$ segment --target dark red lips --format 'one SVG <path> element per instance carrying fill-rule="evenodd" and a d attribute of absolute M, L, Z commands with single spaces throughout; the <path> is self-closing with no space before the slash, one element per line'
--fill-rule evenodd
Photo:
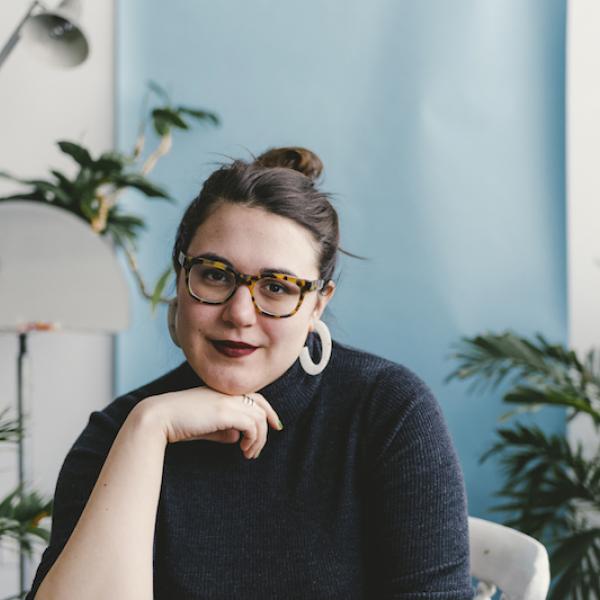
<path fill-rule="evenodd" d="M 226 340 L 212 340 L 213 346 L 222 354 L 231 358 L 237 358 L 246 356 L 254 352 L 257 348 L 257 347 L 242 342 Z"/>

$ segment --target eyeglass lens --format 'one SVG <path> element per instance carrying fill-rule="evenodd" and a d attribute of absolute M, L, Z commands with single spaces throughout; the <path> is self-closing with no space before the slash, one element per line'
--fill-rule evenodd
<path fill-rule="evenodd" d="M 274 315 L 286 315 L 294 311 L 298 304 L 301 294 L 301 290 L 295 283 L 266 276 L 259 279 L 252 288 L 255 301 L 260 309 Z M 207 264 L 194 264 L 191 269 L 189 275 L 189 284 L 192 294 L 199 299 L 208 302 L 218 303 L 223 302 L 232 294 L 236 284 L 235 276 L 230 272 Z"/>

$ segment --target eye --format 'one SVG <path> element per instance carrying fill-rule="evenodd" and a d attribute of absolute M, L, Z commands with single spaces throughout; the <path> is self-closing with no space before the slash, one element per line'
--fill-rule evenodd
<path fill-rule="evenodd" d="M 205 268 L 202 272 L 202 280 L 207 283 L 217 284 L 228 283 L 229 279 L 228 275 L 225 271 L 215 268 Z"/>
<path fill-rule="evenodd" d="M 265 287 L 266 291 L 275 295 L 288 293 L 288 291 L 285 286 L 284 286 L 278 282 L 274 281 L 269 281 Z"/>
<path fill-rule="evenodd" d="M 299 288 L 295 285 L 286 281 L 274 278 L 265 278 L 260 281 L 259 289 L 262 294 L 272 297 L 270 298 L 288 296 L 297 296 L 300 292 Z"/>
<path fill-rule="evenodd" d="M 208 279 L 217 281 L 221 280 L 225 277 L 223 272 L 219 270 L 215 269 L 211 269 L 211 270 L 206 271 L 204 276 Z"/>

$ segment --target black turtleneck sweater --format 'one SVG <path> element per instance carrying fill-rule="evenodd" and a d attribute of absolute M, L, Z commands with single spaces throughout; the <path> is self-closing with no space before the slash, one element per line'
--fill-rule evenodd
<path fill-rule="evenodd" d="M 276 410 L 285 427 L 281 432 L 269 428 L 268 440 L 257 460 L 246 460 L 238 445 L 198 440 L 167 445 L 155 531 L 154 556 L 154 597 L 161 600 L 231 599 L 339 599 L 466 600 L 472 598 L 469 573 L 467 514 L 462 473 L 438 404 L 427 386 L 414 373 L 397 364 L 334 342 L 330 363 L 320 376 L 308 376 L 296 361 L 284 375 L 260 391 Z M 57 482 L 50 544 L 45 551 L 27 600 L 31 600 L 37 588 L 65 545 L 85 505 L 116 435 L 133 406 L 148 396 L 204 385 L 187 362 L 160 378 L 112 402 L 104 410 L 92 413 L 88 424 L 67 455 Z"/>

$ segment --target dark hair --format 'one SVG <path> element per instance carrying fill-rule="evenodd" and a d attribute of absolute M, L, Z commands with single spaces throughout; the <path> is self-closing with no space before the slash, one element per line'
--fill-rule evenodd
<path fill-rule="evenodd" d="M 173 265 L 178 276 L 181 268 L 178 261 L 179 251 L 186 252 L 199 226 L 223 203 L 228 203 L 261 208 L 271 213 L 291 219 L 311 232 L 320 249 L 319 258 L 319 277 L 327 281 L 332 279 L 335 269 L 339 247 L 339 225 L 337 212 L 332 205 L 327 194 L 318 190 L 315 183 L 322 173 L 323 166 L 318 156 L 309 150 L 300 147 L 272 148 L 250 162 L 235 160 L 220 167 L 207 178 L 198 196 L 190 203 L 183 216 L 177 231 L 172 256 Z"/>

